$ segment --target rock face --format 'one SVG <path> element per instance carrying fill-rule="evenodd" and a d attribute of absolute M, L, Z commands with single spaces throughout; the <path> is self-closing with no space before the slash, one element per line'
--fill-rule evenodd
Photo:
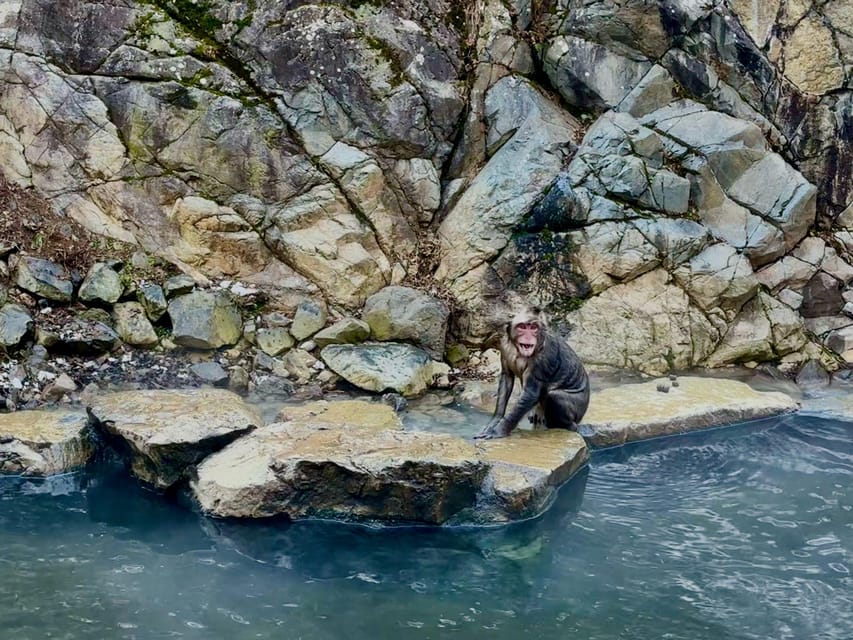
<path fill-rule="evenodd" d="M 99 396 L 93 406 L 93 412 L 101 422 L 109 438 L 129 455 L 134 475 L 144 482 L 160 489 L 167 489 L 183 478 L 192 466 L 239 437 L 251 431 L 263 423 L 257 412 L 243 402 L 240 396 L 228 391 L 215 389 L 200 390 L 138 391 L 118 392 Z"/>
<path fill-rule="evenodd" d="M 86 414 L 81 410 L 39 410 L 0 414 L 0 474 L 10 475 L 43 476 L 67 472 L 85 465 L 94 452 L 94 446 L 88 434 Z"/>
<path fill-rule="evenodd" d="M 352 401 L 336 403 L 321 403 L 284 410 L 289 421 L 272 424 L 238 440 L 200 465 L 191 487 L 204 513 L 225 517 L 265 517 L 283 514 L 293 519 L 313 517 L 390 522 L 414 522 L 438 524 L 450 521 L 498 522 L 538 514 L 556 489 L 586 462 L 586 450 L 579 436 L 567 432 L 529 433 L 479 448 L 458 437 L 441 434 L 402 431 L 393 410 L 384 405 Z"/>
<path fill-rule="evenodd" d="M 356 316 L 367 300 L 388 286 L 409 285 L 451 293 L 456 302 L 451 329 L 461 344 L 484 344 L 505 301 L 518 296 L 548 307 L 556 321 L 574 326 L 574 337 L 600 363 L 659 373 L 675 367 L 769 360 L 796 368 L 820 350 L 801 323 L 842 318 L 853 270 L 853 33 L 847 0 L 746 2 L 571 0 L 548 3 L 491 0 L 418 2 L 290 3 L 83 0 L 69 3 L 17 0 L 0 8 L 0 163 L 6 178 L 43 194 L 58 211 L 97 233 L 137 244 L 194 274 L 182 292 L 166 287 L 170 299 L 210 278 L 241 279 L 268 290 L 272 300 L 325 302 L 337 314 Z M 65 303 L 74 295 L 70 276 L 27 256 L 13 266 L 18 287 L 47 299 Z M 182 338 L 184 345 L 215 349 L 238 338 L 191 333 Z M 836 327 L 814 334 L 823 346 L 853 356 Z M 150 320 L 156 321 L 165 301 L 140 290 Z M 742 329 L 756 322 L 770 327 L 756 343 Z M 297 341 L 323 329 L 294 322 Z M 618 302 L 621 295 L 644 303 L 634 315 Z M 825 244 L 821 258 L 810 261 L 817 238 Z M 421 345 L 438 357 L 438 336 Z M 757 279 L 775 302 L 760 294 Z"/>
<path fill-rule="evenodd" d="M 691 377 L 678 377 L 676 387 L 668 379 L 615 387 L 592 394 L 589 410 L 583 420 L 584 425 L 594 430 L 594 434 L 586 439 L 595 446 L 614 446 L 627 442 L 756 419 L 792 412 L 798 409 L 798 403 L 785 394 L 777 392 L 757 392 L 744 383 L 732 380 Z"/>

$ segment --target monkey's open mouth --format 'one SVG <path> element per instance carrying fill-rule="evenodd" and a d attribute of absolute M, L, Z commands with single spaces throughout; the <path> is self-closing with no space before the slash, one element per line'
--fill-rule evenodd
<path fill-rule="evenodd" d="M 525 357 L 529 357 L 533 355 L 536 345 L 535 341 L 531 343 L 518 341 L 517 346 L 520 354 Z"/>

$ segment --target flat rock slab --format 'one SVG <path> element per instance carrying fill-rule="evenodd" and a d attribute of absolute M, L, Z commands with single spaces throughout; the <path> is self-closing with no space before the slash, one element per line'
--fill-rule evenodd
<path fill-rule="evenodd" d="M 86 413 L 81 410 L 34 410 L 0 414 L 0 475 L 44 476 L 67 472 L 85 465 L 94 453 L 94 447 L 88 435 Z"/>
<path fill-rule="evenodd" d="M 237 438 L 264 424 L 260 414 L 237 394 L 221 389 L 188 389 L 184 390 L 151 390 L 119 392 L 98 396 L 92 408 L 108 438 L 129 455 L 133 473 L 141 480 L 159 489 L 166 489 L 182 479 L 193 466 L 212 453 L 221 449 Z"/>
<path fill-rule="evenodd" d="M 453 435 L 403 430 L 395 413 L 385 405 L 360 401 L 318 402 L 282 410 L 279 417 L 289 419 L 254 431 L 202 462 L 190 486 L 203 512 L 214 516 L 252 518 L 284 516 L 294 519 L 314 517 L 362 521 L 440 524 L 444 523 L 501 522 L 533 516 L 546 507 L 557 488 L 586 461 L 586 449 L 582 439 L 572 432 L 521 432 L 505 440 L 476 444 Z"/>
<path fill-rule="evenodd" d="M 628 442 L 757 419 L 796 411 L 799 406 L 795 400 L 782 392 L 760 392 L 739 381 L 714 378 L 682 377 L 677 379 L 678 386 L 673 386 L 669 379 L 613 387 L 592 394 L 589 410 L 583 420 L 584 425 L 594 430 L 595 434 L 586 438 L 589 443 L 599 447 L 619 445 Z M 667 386 L 668 392 L 658 391 L 658 385 Z"/>
<path fill-rule="evenodd" d="M 490 466 L 490 471 L 484 483 L 477 509 L 478 513 L 491 514 L 490 521 L 506 521 L 535 516 L 543 510 L 554 496 L 556 489 L 582 468 L 589 458 L 588 450 L 582 437 L 573 431 L 555 430 L 517 430 L 510 437 L 477 443 L 481 456 Z"/>

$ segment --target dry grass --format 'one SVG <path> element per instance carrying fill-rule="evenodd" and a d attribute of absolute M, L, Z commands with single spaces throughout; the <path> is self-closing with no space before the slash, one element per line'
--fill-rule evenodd
<path fill-rule="evenodd" d="M 69 269 L 86 270 L 92 264 L 100 260 L 127 258 L 133 250 L 133 246 L 92 234 L 74 221 L 53 211 L 50 204 L 31 190 L 9 183 L 0 175 L 0 245 L 4 254 L 16 251 L 24 252 L 54 261 Z"/>

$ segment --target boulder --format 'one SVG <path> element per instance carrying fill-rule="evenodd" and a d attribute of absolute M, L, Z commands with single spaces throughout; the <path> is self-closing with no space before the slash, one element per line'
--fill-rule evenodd
<path fill-rule="evenodd" d="M 115 328 L 120 338 L 126 343 L 134 346 L 145 347 L 153 347 L 159 343 L 159 338 L 147 316 L 144 306 L 137 302 L 127 302 L 113 305 L 112 315 L 115 322 Z"/>
<path fill-rule="evenodd" d="M 410 341 L 428 352 L 434 359 L 441 359 L 444 353 L 449 309 L 445 303 L 437 298 L 412 288 L 400 286 L 391 286 L 383 289 L 367 299 L 362 314 L 363 320 L 369 325 L 371 336 L 377 341 Z"/>
<path fill-rule="evenodd" d="M 166 299 L 170 299 L 179 296 L 185 295 L 190 293 L 195 289 L 196 283 L 193 278 L 185 274 L 180 274 L 168 278 L 162 285 L 162 289 Z"/>
<path fill-rule="evenodd" d="M 219 363 L 215 362 L 203 362 L 194 364 L 190 367 L 190 371 L 202 382 L 216 386 L 226 386 L 229 381 L 229 375 Z"/>
<path fill-rule="evenodd" d="M 331 344 L 353 344 L 363 342 L 370 337 L 370 326 L 365 322 L 352 317 L 342 319 L 331 326 L 321 330 L 312 337 L 318 347 L 322 348 Z"/>
<path fill-rule="evenodd" d="M 85 302 L 92 302 L 102 304 L 112 304 L 118 301 L 124 291 L 124 286 L 117 272 L 106 263 L 95 263 L 89 270 L 80 287 L 78 294 L 79 299 Z"/>
<path fill-rule="evenodd" d="M 382 392 L 390 389 L 407 396 L 415 396 L 424 391 L 432 382 L 435 375 L 441 373 L 443 368 L 441 364 L 432 360 L 427 352 L 411 345 L 392 343 L 366 343 L 357 345 L 329 345 L 321 350 L 321 358 L 330 369 L 355 386 L 369 391 Z"/>
<path fill-rule="evenodd" d="M 255 334 L 255 341 L 259 349 L 271 356 L 276 356 L 292 348 L 295 344 L 294 338 L 286 327 L 270 327 L 266 328 L 258 329 Z"/>
<path fill-rule="evenodd" d="M 68 273 L 62 266 L 47 260 L 24 255 L 18 257 L 15 269 L 15 284 L 21 288 L 40 297 L 60 302 L 70 302 L 73 292 L 73 286 Z"/>
<path fill-rule="evenodd" d="M 94 355 L 113 350 L 120 341 L 119 335 L 105 321 L 88 318 L 81 314 L 55 328 L 40 325 L 37 330 L 37 338 L 38 342 L 51 350 L 56 352 L 86 355 Z"/>
<path fill-rule="evenodd" d="M 290 333 L 298 342 L 307 339 L 325 326 L 327 316 L 325 309 L 312 300 L 304 300 L 299 305 L 296 310 L 290 329 Z"/>
<path fill-rule="evenodd" d="M 282 408 L 279 421 L 240 439 L 202 462 L 190 487 L 203 512 L 220 517 L 258 518 L 283 515 L 293 519 L 315 517 L 389 523 L 465 524 L 502 522 L 535 516 L 547 507 L 558 487 L 585 463 L 588 453 L 579 435 L 565 431 L 520 432 L 504 440 L 476 444 L 451 435 L 402 430 L 397 414 L 386 404 L 360 401 L 320 402 Z"/>
<path fill-rule="evenodd" d="M 77 385 L 71 377 L 64 373 L 62 373 L 42 390 L 42 399 L 47 402 L 56 402 L 77 390 Z"/>
<path fill-rule="evenodd" d="M 169 302 L 168 313 L 172 322 L 174 342 L 183 346 L 201 349 L 216 349 L 223 346 L 236 344 L 242 334 L 242 321 L 239 309 L 228 294 L 220 291 L 194 291 L 194 292 L 174 298 Z"/>
<path fill-rule="evenodd" d="M 260 415 L 237 395 L 229 391 L 217 389 L 189 389 L 185 390 L 151 390 L 118 392 L 99 395 L 94 402 L 92 409 L 107 437 L 121 451 L 130 458 L 132 472 L 140 480 L 159 489 L 167 489 L 185 477 L 195 464 L 263 423 Z"/>
<path fill-rule="evenodd" d="M 88 435 L 87 416 L 82 410 L 34 410 L 0 414 L 0 475 L 43 476 L 67 472 L 84 466 L 94 453 L 94 446 Z"/>
<path fill-rule="evenodd" d="M 312 378 L 319 368 L 324 368 L 323 363 L 318 360 L 306 350 L 300 348 L 289 351 L 283 358 L 283 364 L 285 369 L 290 377 L 298 382 L 306 382 Z"/>
<path fill-rule="evenodd" d="M 805 317 L 818 317 L 839 314 L 844 305 L 844 301 L 842 297 L 842 290 L 844 283 L 836 278 L 822 271 L 818 271 L 806 284 L 802 291 L 803 302 L 800 308 L 800 314 Z"/>
<path fill-rule="evenodd" d="M 26 334 L 30 331 L 33 321 L 32 317 L 26 308 L 18 304 L 12 303 L 8 303 L 0 307 L 0 344 L 4 347 L 12 347 L 17 346 Z"/>
<path fill-rule="evenodd" d="M 716 378 L 678 377 L 678 386 L 671 385 L 670 380 L 621 385 L 593 393 L 588 411 L 581 424 L 594 432 L 586 441 L 599 447 L 620 445 L 632 441 L 702 429 L 789 413 L 797 410 L 798 403 L 784 393 L 756 391 L 743 382 Z M 668 388 L 668 392 L 658 391 L 661 384 Z"/>
<path fill-rule="evenodd" d="M 155 283 L 142 282 L 138 285 L 137 292 L 138 301 L 144 307 L 147 317 L 153 322 L 159 320 L 166 312 L 168 307 L 165 293 L 162 287 Z"/>

